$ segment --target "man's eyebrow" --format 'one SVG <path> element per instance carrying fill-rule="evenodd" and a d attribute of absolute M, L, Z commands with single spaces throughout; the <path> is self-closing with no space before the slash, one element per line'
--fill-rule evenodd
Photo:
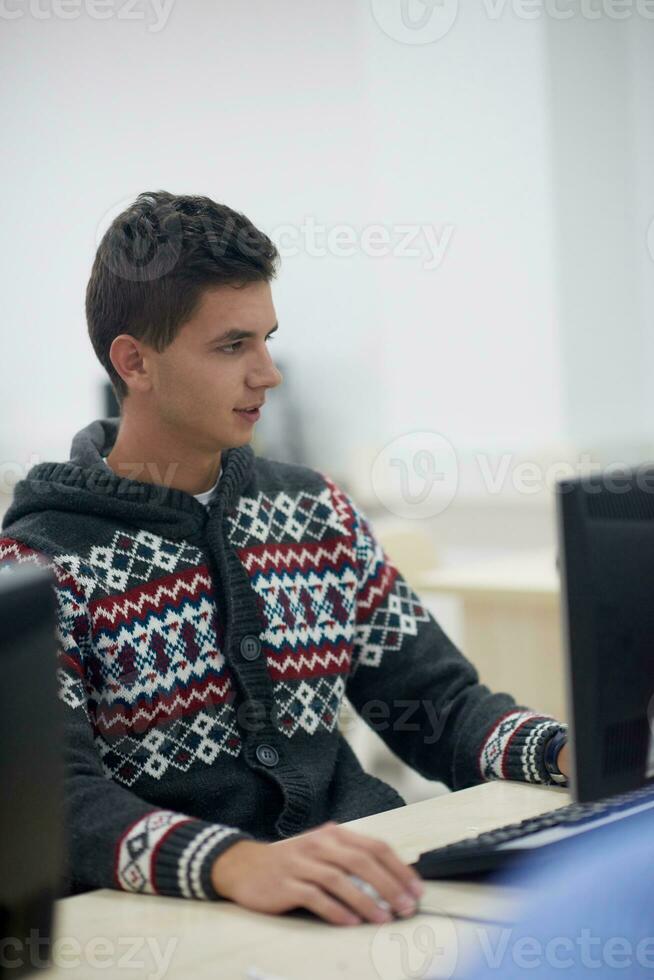
<path fill-rule="evenodd" d="M 229 341 L 234 341 L 243 339 L 256 338 L 257 336 L 256 332 L 233 329 L 212 339 L 208 344 L 212 344 Z M 278 330 L 279 326 L 277 323 L 268 333 L 267 336 L 268 336 Z"/>

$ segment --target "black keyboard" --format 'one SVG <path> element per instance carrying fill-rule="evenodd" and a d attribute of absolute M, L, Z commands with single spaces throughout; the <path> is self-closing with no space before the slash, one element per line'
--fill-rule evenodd
<path fill-rule="evenodd" d="M 654 785 L 650 783 L 640 789 L 594 802 L 581 804 L 571 804 L 513 824 L 422 853 L 413 866 L 423 879 L 456 878 L 466 876 L 478 876 L 500 871 L 525 858 L 551 857 L 554 850 L 569 844 L 573 838 L 620 820 L 625 820 L 649 809 L 654 810 Z"/>

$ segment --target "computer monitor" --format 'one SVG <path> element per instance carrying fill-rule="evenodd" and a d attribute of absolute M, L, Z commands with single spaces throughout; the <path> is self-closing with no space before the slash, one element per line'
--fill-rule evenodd
<path fill-rule="evenodd" d="M 562 628 L 566 667 L 566 688 L 571 751 L 571 791 L 576 801 L 586 802 L 638 788 L 654 778 L 654 755 L 652 733 L 654 705 L 654 464 L 641 467 L 591 475 L 559 482 L 556 492 L 562 596 Z"/>
<path fill-rule="evenodd" d="M 53 901 L 59 890 L 63 851 L 62 772 L 62 724 L 56 682 L 55 599 L 51 574 L 40 567 L 11 563 L 0 569 L 0 789 L 2 800 L 0 814 L 0 978 L 21 978 L 51 963 Z"/>

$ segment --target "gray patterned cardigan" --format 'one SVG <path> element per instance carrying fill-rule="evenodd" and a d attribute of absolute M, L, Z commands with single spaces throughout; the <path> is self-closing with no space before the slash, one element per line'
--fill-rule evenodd
<path fill-rule="evenodd" d="M 65 722 L 67 872 L 61 895 L 103 887 L 200 899 L 216 899 L 209 872 L 216 858 L 239 839 L 272 841 L 296 835 L 327 820 L 341 822 L 404 805 L 396 790 L 364 771 L 336 723 L 344 695 L 400 759 L 426 777 L 460 789 L 494 777 L 548 783 L 543 763 L 544 742 L 563 726 L 480 684 L 475 669 L 450 641 L 376 541 L 367 518 L 326 474 L 257 457 L 248 445 L 223 452 L 223 474 L 207 507 L 181 490 L 119 477 L 102 463 L 117 435 L 118 420 L 99 420 L 76 435 L 68 463 L 39 463 L 17 484 L 0 539 L 1 570 L 10 575 L 11 562 L 34 562 L 50 568 L 57 597 L 59 690 Z"/>

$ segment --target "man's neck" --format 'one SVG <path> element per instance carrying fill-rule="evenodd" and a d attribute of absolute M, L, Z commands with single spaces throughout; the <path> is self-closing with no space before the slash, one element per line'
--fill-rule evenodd
<path fill-rule="evenodd" d="M 205 454 L 189 448 L 180 435 L 165 429 L 158 423 L 139 419 L 138 424 L 127 414 L 122 419 L 115 443 L 107 458 L 107 463 L 117 475 L 147 483 L 158 484 L 181 490 L 194 495 L 205 492 L 213 487 L 221 472 L 221 453 Z"/>

